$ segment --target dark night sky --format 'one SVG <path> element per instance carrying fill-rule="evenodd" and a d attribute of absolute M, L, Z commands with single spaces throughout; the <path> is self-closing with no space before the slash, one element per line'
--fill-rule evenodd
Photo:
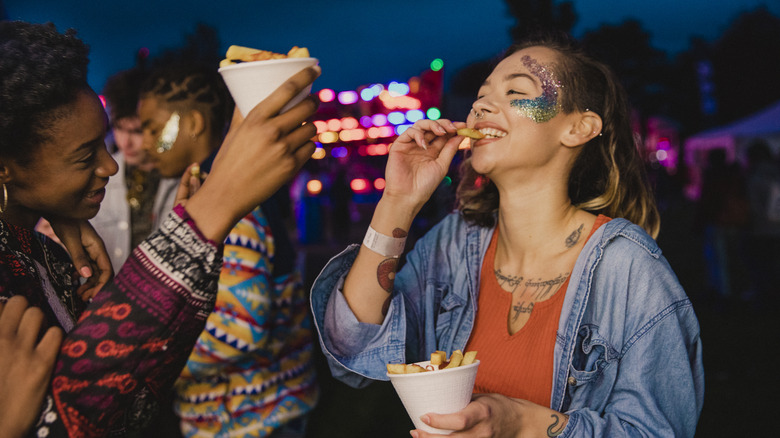
<path fill-rule="evenodd" d="M 180 44 L 184 33 L 191 32 L 198 21 L 217 27 L 222 45 L 237 44 L 285 52 L 293 45 L 306 46 L 323 67 L 323 74 L 314 88 L 353 89 L 360 85 L 408 79 L 426 69 L 435 57 L 445 61 L 445 80 L 449 79 L 454 71 L 472 62 L 493 57 L 510 43 L 508 30 L 514 23 L 503 0 L 398 0 L 375 2 L 360 0 L 272 0 L 187 0 L 90 1 L 67 0 L 4 0 L 7 18 L 36 22 L 53 21 L 59 28 L 74 27 L 91 47 L 90 84 L 99 91 L 108 75 L 133 65 L 135 51 L 144 46 L 154 54 L 159 49 Z M 701 36 L 708 39 L 716 38 L 737 14 L 765 4 L 774 14 L 780 15 L 780 0 L 573 0 L 579 19 L 573 34 L 578 35 L 603 23 L 616 24 L 630 17 L 639 19 L 653 36 L 652 45 L 672 53 L 686 49 L 691 36 Z"/>

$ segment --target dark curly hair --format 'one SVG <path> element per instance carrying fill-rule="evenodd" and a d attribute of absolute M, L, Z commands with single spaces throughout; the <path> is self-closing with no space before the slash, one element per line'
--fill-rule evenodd
<path fill-rule="evenodd" d="M 14 159 L 22 166 L 29 161 L 37 146 L 49 139 L 46 122 L 61 115 L 59 111 L 66 105 L 75 101 L 79 92 L 89 87 L 87 82 L 88 46 L 76 37 L 76 31 L 72 29 L 59 33 L 53 23 L 35 24 L 18 21 L 0 22 L 0 116 L 0 155 Z"/>
<path fill-rule="evenodd" d="M 184 46 L 165 50 L 152 60 L 149 73 L 141 87 L 140 98 L 155 97 L 164 101 L 172 108 L 182 111 L 199 110 L 206 118 L 213 143 L 220 144 L 232 116 L 234 102 L 217 68 L 221 57 L 218 51 L 218 38 L 214 29 L 200 23 L 193 34 L 186 35 L 187 42 Z"/>
<path fill-rule="evenodd" d="M 137 106 L 139 98 L 140 89 L 145 79 L 145 72 L 142 68 L 134 67 L 134 68 L 118 72 L 107 79 L 102 92 L 105 98 L 108 111 L 112 123 L 120 119 L 137 116 Z"/>

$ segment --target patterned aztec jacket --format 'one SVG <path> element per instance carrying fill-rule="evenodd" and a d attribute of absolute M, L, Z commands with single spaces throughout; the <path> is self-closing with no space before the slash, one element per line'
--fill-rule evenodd
<path fill-rule="evenodd" d="M 215 301 L 218 275 L 222 259 L 219 245 L 205 239 L 182 207 L 177 206 L 160 228 L 140 245 L 110 283 L 86 307 L 75 294 L 75 270 L 66 252 L 39 233 L 12 226 L 0 219 L 0 300 L 4 301 L 14 295 L 24 295 L 32 305 L 40 307 L 46 315 L 45 326 L 61 326 L 66 332 L 48 393 L 41 408 L 41 415 L 29 435 L 40 437 L 93 437 L 122 436 L 145 425 L 157 410 L 157 400 L 170 389 L 181 371 Z"/>
<path fill-rule="evenodd" d="M 232 229 L 225 242 L 217 302 L 180 378 L 175 385 L 176 393 L 174 408 L 181 419 L 182 433 L 188 437 L 266 437 L 292 420 L 303 416 L 313 408 L 319 394 L 312 360 L 313 346 L 313 330 L 308 309 L 308 296 L 303 287 L 300 272 L 295 267 L 294 251 L 273 198 L 245 217 Z"/>
<path fill-rule="evenodd" d="M 558 326 L 554 351 L 553 376 L 550 408 L 568 414 L 570 419 L 559 437 L 693 437 L 703 403 L 704 375 L 699 325 L 690 301 L 654 240 L 638 226 L 618 217 L 599 227 L 584 246 L 571 273 Z M 418 241 L 395 279 L 392 301 L 383 325 L 360 323 L 352 313 L 340 289 L 360 246 L 354 245 L 332 259 L 315 281 L 310 295 L 316 328 L 333 376 L 357 388 L 373 380 L 387 380 L 385 364 L 422 361 L 434 350 L 464 349 L 474 325 L 483 257 L 495 229 L 467 224 L 461 215 L 453 212 Z"/>

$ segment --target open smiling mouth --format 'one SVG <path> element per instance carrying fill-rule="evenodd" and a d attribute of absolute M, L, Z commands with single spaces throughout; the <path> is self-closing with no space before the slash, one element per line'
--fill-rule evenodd
<path fill-rule="evenodd" d="M 486 138 L 501 138 L 506 136 L 507 132 L 492 128 L 481 128 L 483 129 L 479 129 L 479 132 L 483 134 L 485 139 Z"/>

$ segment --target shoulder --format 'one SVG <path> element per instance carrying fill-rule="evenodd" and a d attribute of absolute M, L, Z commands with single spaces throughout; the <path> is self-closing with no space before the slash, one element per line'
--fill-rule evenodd
<path fill-rule="evenodd" d="M 590 290 L 590 304 L 609 312 L 624 308 L 624 314 L 638 321 L 656 320 L 660 315 L 692 306 L 690 301 L 669 264 L 656 243 L 642 228 L 624 219 L 614 219 L 601 227 L 594 236 L 596 240 L 587 253 L 590 262 L 586 265 L 593 274 Z"/>

